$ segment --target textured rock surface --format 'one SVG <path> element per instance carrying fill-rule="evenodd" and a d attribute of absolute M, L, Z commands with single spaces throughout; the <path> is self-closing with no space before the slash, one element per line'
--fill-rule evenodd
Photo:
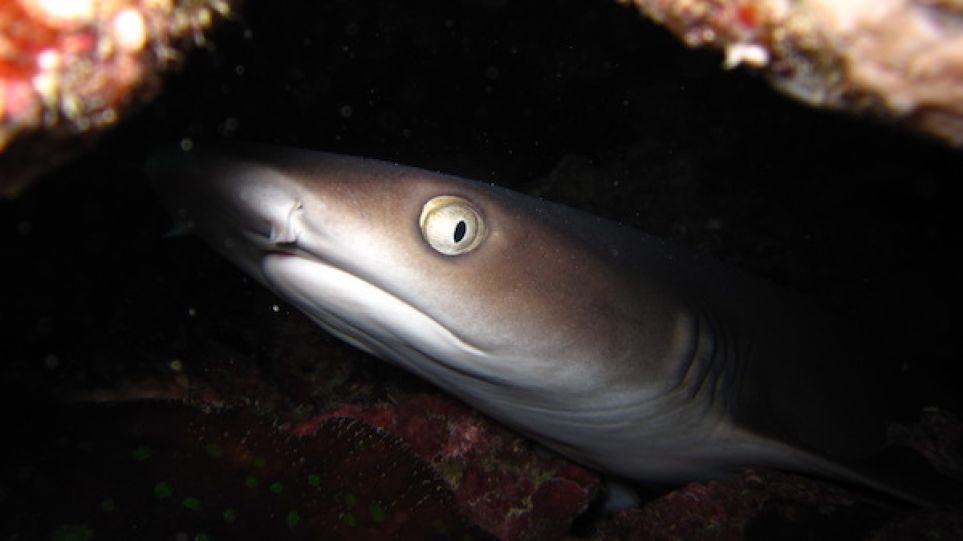
<path fill-rule="evenodd" d="M 816 539 L 879 540 L 888 539 L 917 539 L 925 535 L 927 539 L 942 540 L 959 539 L 963 532 L 963 505 L 951 505 L 928 509 L 896 508 L 871 496 L 844 490 L 830 484 L 791 474 L 762 470 L 748 470 L 735 479 L 690 485 L 668 494 L 638 509 L 625 510 L 612 517 L 592 539 L 596 541 L 624 541 Z"/>
<path fill-rule="evenodd" d="M 418 394 L 394 399 L 393 403 L 380 403 L 368 406 L 342 405 L 293 427 L 295 433 L 309 431 L 333 415 L 364 419 L 407 442 L 418 456 L 432 465 L 454 491 L 458 509 L 475 523 L 506 541 L 529 539 L 556 539 L 565 535 L 573 519 L 588 506 L 600 486 L 597 476 L 546 451 L 540 450 L 461 404 L 435 394 Z"/>
<path fill-rule="evenodd" d="M 963 145 L 963 24 L 963 6 L 958 2 L 934 0 L 622 0 L 635 5 L 655 21 L 664 24 L 690 46 L 708 45 L 725 50 L 727 66 L 743 64 L 762 69 L 779 89 L 811 105 L 873 114 L 885 119 L 909 125 L 958 147 Z"/>
<path fill-rule="evenodd" d="M 30 181 L 93 144 L 94 136 L 113 126 L 137 104 L 142 104 L 154 96 L 160 88 L 161 72 L 177 63 L 191 46 L 204 41 L 204 36 L 214 21 L 230 14 L 232 1 L 228 0 L 183 1 L 99 0 L 75 0 L 64 2 L 48 2 L 40 0 L 0 0 L 0 197 L 10 197 L 19 193 Z"/>
<path fill-rule="evenodd" d="M 8 518 L 0 527 L 5 539 L 45 539 L 54 541 L 142 539 L 146 540 L 291 539 L 374 540 L 393 539 L 492 539 L 488 534 L 470 525 L 455 511 L 452 493 L 440 479 L 399 440 L 357 419 L 334 418 L 297 437 L 287 435 L 248 411 L 201 412 L 194 407 L 162 402 L 138 402 L 98 406 L 79 406 L 55 412 L 46 426 L 29 428 L 18 434 L 23 445 L 10 454 L 0 470 L 0 485 Z"/>

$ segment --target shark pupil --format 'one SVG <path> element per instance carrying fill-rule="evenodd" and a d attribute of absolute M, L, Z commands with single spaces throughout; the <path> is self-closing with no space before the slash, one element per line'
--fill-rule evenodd
<path fill-rule="evenodd" d="M 457 223 L 454 232 L 454 240 L 456 243 L 461 242 L 464 238 L 466 233 L 467 227 L 466 222 L 462 220 Z"/>

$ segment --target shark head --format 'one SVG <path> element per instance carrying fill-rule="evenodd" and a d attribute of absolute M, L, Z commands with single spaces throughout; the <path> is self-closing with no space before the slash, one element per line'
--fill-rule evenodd
<path fill-rule="evenodd" d="M 369 159 L 267 147 L 235 147 L 228 150 L 166 149 L 154 154 L 148 168 L 157 190 L 177 221 L 185 223 L 236 265 L 296 306 L 329 331 L 357 347 L 398 364 L 440 386 L 516 409 L 571 409 L 581 395 L 601 408 L 631 381 L 639 381 L 641 366 L 617 361 L 637 353 L 639 328 L 651 329 L 652 340 L 646 343 L 652 358 L 675 354 L 685 340 L 662 340 L 661 336 L 675 336 L 681 321 L 660 312 L 660 303 L 640 304 L 624 287 L 633 282 L 619 272 L 618 229 L 596 218 L 483 183 Z M 668 370 L 643 376 L 658 389 L 675 375 Z"/>

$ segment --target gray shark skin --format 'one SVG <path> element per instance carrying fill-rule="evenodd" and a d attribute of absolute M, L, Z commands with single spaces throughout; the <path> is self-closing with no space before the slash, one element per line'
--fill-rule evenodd
<path fill-rule="evenodd" d="M 188 224 L 225 257 L 341 339 L 412 372 L 490 416 L 574 460 L 612 475 L 645 483 L 672 484 L 727 476 L 748 465 L 763 465 L 833 477 L 904 496 L 887 485 L 838 464 L 875 450 L 884 436 L 862 381 L 873 369 L 837 338 L 847 333 L 775 287 L 671 243 L 578 211 L 486 184 L 380 161 L 302 150 L 250 145 L 157 151 L 147 166 L 156 188 L 177 221 Z"/>

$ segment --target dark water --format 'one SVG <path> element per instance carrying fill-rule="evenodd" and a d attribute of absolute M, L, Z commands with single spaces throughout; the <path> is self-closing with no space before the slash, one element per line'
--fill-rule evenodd
<path fill-rule="evenodd" d="M 263 358 L 293 358 L 312 346 L 351 359 L 355 352 L 311 331 L 311 325 L 282 305 L 275 316 L 272 298 L 196 242 L 163 240 L 168 220 L 145 184 L 139 163 L 151 148 L 173 140 L 227 138 L 285 144 L 381 158 L 488 181 L 569 204 L 693 246 L 808 296 L 828 312 L 846 317 L 873 343 L 873 377 L 899 381 L 901 402 L 960 410 L 960 270 L 955 262 L 963 235 L 958 223 L 963 155 L 877 123 L 807 109 L 775 94 L 753 74 L 721 71 L 719 55 L 685 50 L 670 35 L 610 2 L 532 2 L 466 1 L 254 3 L 214 34 L 207 47 L 191 55 L 183 71 L 171 77 L 163 95 L 104 139 L 94 152 L 54 172 L 17 200 L 0 204 L 0 244 L 4 252 L 0 316 L 3 408 L 24 439 L 44 432 L 43 403 L 48 397 L 121 390 L 179 388 L 169 362 L 181 358 L 189 376 L 223 380 L 235 365 L 256 365 L 266 379 L 281 378 Z M 368 371 L 398 375 L 357 355 Z"/>

